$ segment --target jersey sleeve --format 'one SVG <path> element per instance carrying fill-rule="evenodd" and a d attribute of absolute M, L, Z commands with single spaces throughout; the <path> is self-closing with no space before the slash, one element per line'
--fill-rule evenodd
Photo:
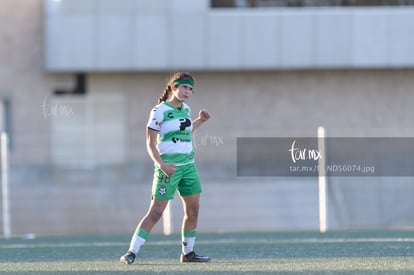
<path fill-rule="evenodd" d="M 147 125 L 147 127 L 153 130 L 160 131 L 160 127 L 163 121 L 163 115 L 157 105 L 156 107 L 154 107 L 150 114 L 149 119 Z"/>

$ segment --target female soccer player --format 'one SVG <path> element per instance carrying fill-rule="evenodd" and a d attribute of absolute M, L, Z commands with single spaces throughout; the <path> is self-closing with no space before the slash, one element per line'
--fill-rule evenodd
<path fill-rule="evenodd" d="M 128 252 L 120 258 L 120 262 L 126 264 L 132 264 L 137 254 L 149 235 L 153 227 L 160 219 L 169 201 L 173 198 L 177 189 L 183 202 L 184 216 L 182 226 L 182 247 L 181 262 L 209 262 L 211 258 L 195 254 L 193 249 L 196 235 L 201 187 L 197 168 L 194 161 L 194 152 L 192 142 L 192 132 L 211 117 L 209 112 L 203 109 L 199 111 L 198 118 L 192 121 L 190 115 L 191 108 L 185 103 L 193 93 L 194 79 L 191 75 L 184 73 L 175 73 L 170 78 L 164 91 L 150 115 L 146 130 L 147 144 L 147 150 L 154 163 L 154 174 L 152 190 L 152 199 L 148 211 L 139 223 L 132 238 Z"/>

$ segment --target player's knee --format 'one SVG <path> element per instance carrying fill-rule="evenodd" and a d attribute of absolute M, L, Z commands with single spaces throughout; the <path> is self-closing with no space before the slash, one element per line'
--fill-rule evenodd
<path fill-rule="evenodd" d="M 199 207 L 197 206 L 198 207 L 187 208 L 186 213 L 186 215 L 187 219 L 192 220 L 196 220 L 198 219 Z"/>

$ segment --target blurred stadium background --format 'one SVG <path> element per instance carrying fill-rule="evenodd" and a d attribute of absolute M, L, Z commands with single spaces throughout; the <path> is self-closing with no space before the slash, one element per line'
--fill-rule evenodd
<path fill-rule="evenodd" d="M 0 5 L 0 128 L 9 134 L 11 223 L 13 234 L 32 234 L 41 235 L 102 233 L 131 233 L 139 217 L 146 212 L 150 197 L 152 165 L 145 148 L 145 127 L 149 113 L 164 87 L 167 76 L 173 71 L 189 71 L 197 78 L 196 93 L 190 102 L 193 112 L 206 107 L 214 117 L 195 134 L 198 164 L 204 188 L 199 231 L 212 232 L 294 230 L 319 230 L 317 178 L 236 177 L 236 137 L 316 137 L 318 126 L 324 126 L 329 137 L 412 137 L 414 133 L 414 1 L 392 0 L 349 1 L 203 0 L 1 0 Z M 328 229 L 379 228 L 412 228 L 414 224 L 414 183 L 411 177 L 328 178 Z M 176 199 L 173 203 L 174 231 L 179 232 L 181 220 L 181 203 Z M 162 232 L 160 223 L 153 231 Z"/>

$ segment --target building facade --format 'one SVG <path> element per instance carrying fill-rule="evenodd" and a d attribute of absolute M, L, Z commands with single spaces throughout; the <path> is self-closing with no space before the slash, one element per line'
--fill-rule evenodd
<path fill-rule="evenodd" d="M 145 128 L 149 113 L 163 89 L 169 73 L 180 70 L 192 72 L 196 79 L 196 91 L 190 103 L 195 117 L 200 107 L 211 111 L 212 119 L 195 133 L 194 140 L 201 177 L 204 183 L 200 230 L 215 232 L 220 231 L 318 229 L 318 193 L 317 178 L 246 178 L 236 176 L 237 137 L 314 137 L 319 126 L 324 126 L 330 137 L 411 137 L 414 133 L 414 114 L 410 106 L 414 98 L 414 58 L 413 49 L 414 9 L 410 7 L 374 7 L 213 9 L 208 1 L 139 1 L 83 0 L 3 0 L 0 5 L 0 107 L 2 128 L 9 132 L 12 224 L 15 233 L 55 234 L 95 232 L 128 233 L 146 209 L 150 195 L 152 164 L 145 147 Z M 329 229 L 365 227 L 409 227 L 414 225 L 410 195 L 413 191 L 412 178 L 332 178 L 329 183 Z M 180 226 L 180 205 L 178 201 L 173 204 L 175 230 Z"/>

